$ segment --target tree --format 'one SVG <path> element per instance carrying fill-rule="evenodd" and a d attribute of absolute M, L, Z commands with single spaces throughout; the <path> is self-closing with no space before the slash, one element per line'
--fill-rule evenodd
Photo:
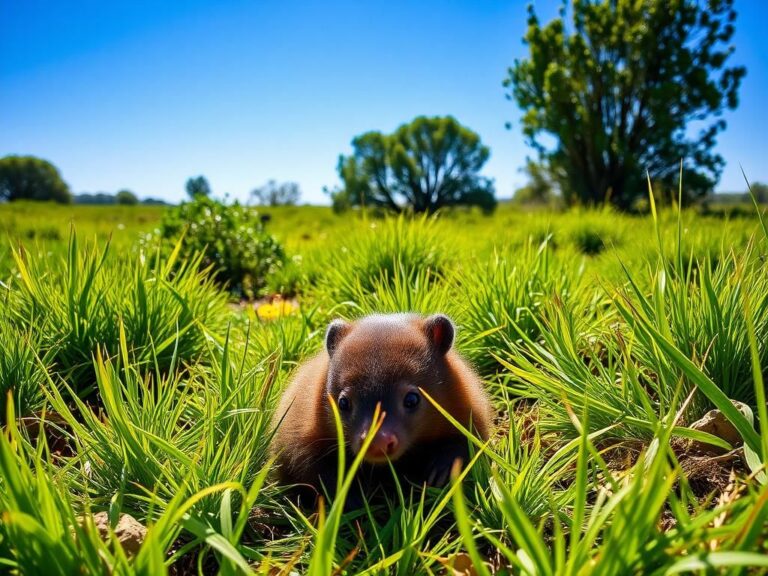
<path fill-rule="evenodd" d="M 768 204 L 768 184 L 763 183 L 759 182 L 752 182 L 749 188 L 752 194 L 758 203 L 763 204 Z M 747 194 L 747 200 L 751 200 L 749 192 Z"/>
<path fill-rule="evenodd" d="M 515 201 L 521 204 L 548 204 L 554 200 L 555 196 L 554 186 L 545 170 L 541 165 L 529 160 L 528 161 L 523 171 L 528 174 L 529 178 L 528 184 L 516 190 L 513 197 Z"/>
<path fill-rule="evenodd" d="M 104 192 L 97 192 L 95 193 L 82 193 L 73 195 L 73 203 L 77 204 L 94 205 L 112 205 L 116 203 L 116 199 L 114 195 Z"/>
<path fill-rule="evenodd" d="M 136 195 L 132 191 L 125 189 L 118 191 L 115 197 L 117 204 L 128 205 L 136 205 L 139 201 Z"/>
<path fill-rule="evenodd" d="M 201 176 L 189 178 L 186 183 L 186 191 L 190 198 L 194 199 L 198 196 L 203 196 L 208 197 L 211 193 L 211 189 L 207 180 L 204 176 L 200 175 Z"/>
<path fill-rule="evenodd" d="M 684 188 L 690 197 L 701 196 L 712 190 L 722 172 L 723 159 L 713 152 L 717 134 L 726 126 L 721 112 L 737 107 L 739 85 L 746 71 L 741 67 L 724 67 L 733 47 L 727 45 L 734 32 L 733 0 L 710 0 L 704 3 L 687 0 L 571 0 L 571 29 L 564 24 L 569 1 L 565 0 L 558 19 L 541 26 L 533 9 L 529 8 L 528 29 L 524 39 L 530 50 L 529 57 L 515 62 L 504 83 L 523 112 L 522 131 L 570 203 L 597 204 L 607 200 L 624 209 L 647 192 L 646 171 L 665 188 L 676 190 L 681 158 L 684 166 Z M 703 127 L 693 139 L 689 128 L 692 122 Z M 555 146 L 546 146 L 540 136 L 556 138 Z"/>
<path fill-rule="evenodd" d="M 59 203 L 70 203 L 72 199 L 69 187 L 62 178 L 57 168 L 46 160 L 31 156 L 23 156 L 11 155 L 0 159 L 0 201 L 30 200 L 47 201 L 55 201 Z"/>
<path fill-rule="evenodd" d="M 379 206 L 399 213 L 406 209 L 415 212 L 432 212 L 443 207 L 459 205 L 478 205 L 487 213 L 495 209 L 496 201 L 492 182 L 478 174 L 490 155 L 489 149 L 482 144 L 478 135 L 449 117 L 419 117 L 388 135 L 373 131 L 358 136 L 352 141 L 353 155 L 339 158 L 338 171 L 344 187 L 332 194 L 334 206 L 355 205 Z"/>
<path fill-rule="evenodd" d="M 298 201 L 301 195 L 301 191 L 299 185 L 294 182 L 290 182 L 278 183 L 274 180 L 269 180 L 264 186 L 255 189 L 251 191 L 251 197 L 262 205 L 276 206 L 281 205 L 295 205 Z"/>

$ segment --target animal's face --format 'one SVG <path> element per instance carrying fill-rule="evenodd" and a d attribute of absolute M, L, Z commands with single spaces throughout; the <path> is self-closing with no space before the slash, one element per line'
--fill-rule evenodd
<path fill-rule="evenodd" d="M 369 316 L 353 324 L 336 321 L 330 325 L 326 335 L 326 345 L 330 358 L 327 390 L 338 406 L 342 421 L 346 440 L 354 453 L 358 453 L 372 425 L 377 404 L 385 415 L 381 426 L 366 452 L 365 459 L 372 464 L 398 460 L 422 435 L 429 422 L 424 415 L 435 410 L 420 393 L 419 387 L 430 393 L 442 384 L 445 367 L 445 355 L 452 345 L 454 332 L 453 326 L 448 318 L 439 314 L 425 319 L 410 315 Z"/>

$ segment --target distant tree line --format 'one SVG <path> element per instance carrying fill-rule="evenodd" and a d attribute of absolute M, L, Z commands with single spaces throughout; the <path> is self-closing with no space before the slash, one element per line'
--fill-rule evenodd
<path fill-rule="evenodd" d="M 164 201 L 151 198 L 140 200 L 132 190 L 122 189 L 114 194 L 103 192 L 72 194 L 69 186 L 63 179 L 58 169 L 50 161 L 32 156 L 23 156 L 11 155 L 0 159 L 0 202 L 10 202 L 20 200 L 53 201 L 64 204 L 69 203 L 99 205 L 167 205 Z M 272 206 L 297 204 L 302 194 L 299 185 L 293 181 L 280 183 L 270 179 L 266 184 L 251 191 L 251 199 L 259 204 Z M 191 200 L 200 197 L 210 197 L 212 190 L 210 184 L 204 175 L 188 178 L 185 187 L 186 191 Z"/>
<path fill-rule="evenodd" d="M 69 186 L 63 179 L 58 169 L 50 161 L 32 156 L 9 155 L 0 159 L 0 201 L 10 202 L 20 200 L 51 201 L 66 204 L 72 203 L 81 204 L 108 204 L 135 205 L 141 202 L 131 190 L 123 189 L 113 195 L 105 192 L 72 194 Z M 165 204 L 160 200 L 148 198 L 141 201 L 142 204 Z"/>
<path fill-rule="evenodd" d="M 721 193 L 709 196 L 706 200 L 712 204 L 726 205 L 729 204 L 747 204 L 752 203 L 752 196 L 758 204 L 768 204 L 768 184 L 760 182 L 752 182 L 746 192 L 733 192 Z"/>
<path fill-rule="evenodd" d="M 272 179 L 262 186 L 253 189 L 250 193 L 250 200 L 258 204 L 268 206 L 293 205 L 297 204 L 301 196 L 301 191 L 299 185 L 294 182 L 284 182 L 280 183 Z M 188 179 L 185 185 L 185 189 L 189 198 L 193 200 L 199 197 L 210 197 L 212 193 L 211 185 L 205 176 L 201 175 Z"/>
<path fill-rule="evenodd" d="M 139 200 L 135 193 L 127 189 L 123 189 L 114 194 L 104 192 L 90 193 L 82 193 L 73 195 L 73 202 L 76 204 L 99 205 L 135 205 L 139 204 L 148 205 L 168 205 L 165 201 L 153 198 L 146 198 Z"/>

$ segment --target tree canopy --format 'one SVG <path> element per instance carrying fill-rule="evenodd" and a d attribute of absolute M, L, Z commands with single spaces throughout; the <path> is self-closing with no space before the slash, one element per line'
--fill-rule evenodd
<path fill-rule="evenodd" d="M 768 184 L 760 182 L 752 182 L 749 188 L 747 195 L 747 199 L 750 199 L 750 193 L 755 199 L 758 203 L 764 204 L 768 203 Z"/>
<path fill-rule="evenodd" d="M 32 156 L 21 156 L 11 155 L 0 159 L 0 200 L 10 201 L 21 200 L 55 201 L 61 203 L 70 203 L 72 199 L 69 187 L 62 178 L 57 168 L 46 160 Z"/>
<path fill-rule="evenodd" d="M 190 198 L 194 199 L 198 196 L 203 196 L 208 197 L 211 193 L 211 188 L 208 181 L 204 176 L 200 175 L 200 176 L 189 178 L 186 183 L 186 191 Z"/>
<path fill-rule="evenodd" d="M 723 159 L 713 151 L 717 134 L 726 127 L 721 112 L 737 105 L 738 88 L 745 71 L 743 67 L 725 67 L 734 47 L 728 45 L 734 31 L 733 0 L 710 0 L 706 3 L 682 0 L 565 0 L 559 18 L 541 25 L 532 6 L 529 10 L 528 29 L 524 39 L 530 49 L 529 57 L 514 62 L 504 83 L 511 91 L 508 95 L 523 109 L 522 128 L 527 141 L 538 150 L 541 162 L 558 184 L 563 196 L 569 203 L 596 204 L 608 200 L 622 208 L 629 207 L 637 197 L 646 193 L 646 172 L 663 187 L 676 187 L 681 158 L 684 166 L 684 190 L 691 196 L 701 196 L 712 190 L 722 172 Z M 701 129 L 694 136 L 691 124 Z M 570 12 L 570 26 L 566 25 L 566 14 Z M 554 146 L 544 144 L 554 136 Z"/>
<path fill-rule="evenodd" d="M 444 207 L 459 205 L 476 205 L 488 212 L 493 210 L 496 204 L 493 183 L 478 174 L 489 157 L 489 149 L 484 146 L 476 133 L 460 124 L 452 117 L 421 117 L 400 127 L 392 134 L 371 131 L 356 137 L 352 140 L 353 155 L 339 158 L 338 171 L 344 187 L 332 194 L 335 207 L 346 205 L 362 205 L 382 207 L 394 211 L 432 212 Z"/>
<path fill-rule="evenodd" d="M 251 197 L 261 205 L 277 206 L 280 205 L 294 205 L 300 200 L 301 192 L 299 185 L 294 182 L 289 182 L 279 183 L 274 180 L 270 180 L 263 186 L 255 189 L 251 191 Z"/>
<path fill-rule="evenodd" d="M 131 191 L 126 189 L 122 189 L 116 193 L 115 198 L 117 204 L 126 205 L 135 205 L 139 203 L 138 197 Z"/>
<path fill-rule="evenodd" d="M 546 172 L 541 165 L 529 160 L 522 171 L 528 174 L 529 178 L 528 184 L 516 190 L 513 196 L 513 200 L 520 204 L 539 204 L 544 205 L 549 204 L 555 200 L 556 196 L 551 182 Z"/>

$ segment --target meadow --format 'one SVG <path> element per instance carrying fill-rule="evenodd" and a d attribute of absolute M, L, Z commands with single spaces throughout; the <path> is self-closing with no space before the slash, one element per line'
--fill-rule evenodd
<path fill-rule="evenodd" d="M 18 574 L 594 574 L 765 573 L 768 569 L 768 423 L 764 381 L 768 365 L 768 230 L 759 211 L 733 218 L 659 206 L 639 217 L 605 210 L 525 211 L 502 204 L 493 216 L 460 209 L 427 217 L 380 217 L 367 213 L 337 215 L 325 207 L 259 208 L 269 232 L 283 245 L 287 262 L 270 274 L 259 300 L 241 300 L 216 283 L 202 257 L 156 247 L 150 240 L 166 208 L 0 204 L 0 424 L 0 566 Z M 280 392 L 297 364 L 319 350 L 329 320 L 396 311 L 449 314 L 458 327 L 457 347 L 483 377 L 497 409 L 496 432 L 486 444 L 465 431 L 475 457 L 442 491 L 404 485 L 356 510 L 343 509 L 352 469 L 337 495 L 314 510 L 295 509 L 271 477 L 270 423 Z M 723 416 L 719 427 L 701 427 L 701 418 L 715 408 Z M 128 514 L 138 522 L 139 539 L 128 539 L 123 525 Z"/>

